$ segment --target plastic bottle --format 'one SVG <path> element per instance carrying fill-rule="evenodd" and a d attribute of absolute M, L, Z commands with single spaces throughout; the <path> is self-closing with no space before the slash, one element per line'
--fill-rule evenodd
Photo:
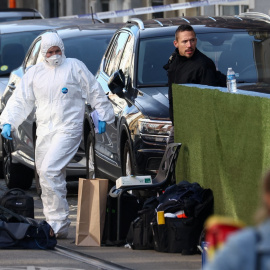
<path fill-rule="evenodd" d="M 229 92 L 237 92 L 236 78 L 235 73 L 231 67 L 229 67 L 227 73 L 227 88 Z"/>

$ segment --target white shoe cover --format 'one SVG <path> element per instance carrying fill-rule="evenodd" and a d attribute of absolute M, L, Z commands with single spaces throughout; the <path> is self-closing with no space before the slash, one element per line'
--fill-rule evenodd
<path fill-rule="evenodd" d="M 68 229 L 71 223 L 69 219 L 68 220 L 62 221 L 48 221 L 48 222 L 51 226 L 53 229 L 56 236 L 56 238 L 67 238 L 68 234 Z"/>

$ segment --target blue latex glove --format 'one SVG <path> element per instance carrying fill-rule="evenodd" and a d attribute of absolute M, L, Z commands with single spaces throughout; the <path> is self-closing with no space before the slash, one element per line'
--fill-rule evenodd
<path fill-rule="evenodd" d="M 99 121 L 98 124 L 98 133 L 100 134 L 105 132 L 106 130 L 106 122 L 104 121 Z"/>
<path fill-rule="evenodd" d="M 9 140 L 12 140 L 11 136 L 10 138 L 11 130 L 11 125 L 9 124 L 4 124 L 3 127 L 1 134 L 3 137 Z"/>

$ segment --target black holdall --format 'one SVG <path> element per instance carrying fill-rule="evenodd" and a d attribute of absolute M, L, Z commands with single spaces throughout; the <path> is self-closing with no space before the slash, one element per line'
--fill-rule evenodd
<path fill-rule="evenodd" d="M 203 228 L 205 220 L 213 213 L 213 192 L 209 189 L 204 189 L 197 183 L 190 183 L 182 180 L 179 184 L 170 186 L 166 189 L 164 193 L 158 197 L 152 197 L 146 200 L 142 210 L 138 212 L 137 218 L 131 223 L 127 238 L 127 243 L 134 249 L 153 249 L 160 252 L 177 253 L 182 253 L 182 255 L 189 255 L 197 253 L 197 247 Z M 158 222 L 159 213 L 163 213 L 163 222 Z M 179 213 L 179 217 L 175 215 L 172 213 Z M 181 213 L 184 213 L 183 217 L 180 217 Z"/>
<path fill-rule="evenodd" d="M 49 224 L 44 220 L 39 222 L 34 219 L 30 218 L 26 218 L 11 211 L 1 206 L 0 207 L 0 249 L 54 249 L 57 243 L 56 237 L 53 230 Z"/>
<path fill-rule="evenodd" d="M 16 213 L 25 217 L 35 218 L 34 217 L 34 202 L 33 197 L 30 196 L 26 194 L 24 190 L 17 188 L 13 188 L 15 189 L 11 189 L 4 193 L 4 194 L 0 200 L 0 205 Z"/>
<path fill-rule="evenodd" d="M 154 245 L 154 249 L 159 252 L 178 253 L 182 253 L 182 255 L 189 255 L 197 253 L 197 246 L 199 242 L 200 236 L 202 232 L 205 221 L 213 212 L 213 194 L 211 189 L 202 189 L 200 190 L 202 200 L 194 205 L 190 199 L 191 192 L 187 190 L 186 195 L 183 199 L 184 205 L 184 209 L 188 216 L 187 218 L 175 218 L 165 217 L 165 222 L 161 225 L 158 224 L 156 220 L 151 224 L 153 233 Z"/>
<path fill-rule="evenodd" d="M 142 210 L 138 211 L 138 217 L 134 220 L 131 222 L 129 230 L 127 236 L 126 240 L 129 245 L 130 245 L 132 249 L 139 250 L 154 249 L 154 242 L 152 228 L 151 224 L 155 219 L 156 215 L 156 211 L 155 209 L 158 205 L 158 201 L 156 197 L 149 197 L 145 202 L 143 206 Z"/>

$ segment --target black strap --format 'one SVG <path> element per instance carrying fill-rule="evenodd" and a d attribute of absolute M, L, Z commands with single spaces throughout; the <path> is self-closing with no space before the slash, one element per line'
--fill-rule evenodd
<path fill-rule="evenodd" d="M 6 208 L 0 205 L 0 210 L 2 211 L 0 211 L 3 215 L 4 217 L 7 213 L 8 214 L 16 219 L 18 222 L 27 223 L 29 224 L 29 222 L 26 218 L 21 215 L 17 214 Z"/>
<path fill-rule="evenodd" d="M 15 188 L 11 189 L 5 192 L 3 196 L 3 197 L 9 194 L 16 195 L 25 195 L 25 191 L 19 188 Z"/>

